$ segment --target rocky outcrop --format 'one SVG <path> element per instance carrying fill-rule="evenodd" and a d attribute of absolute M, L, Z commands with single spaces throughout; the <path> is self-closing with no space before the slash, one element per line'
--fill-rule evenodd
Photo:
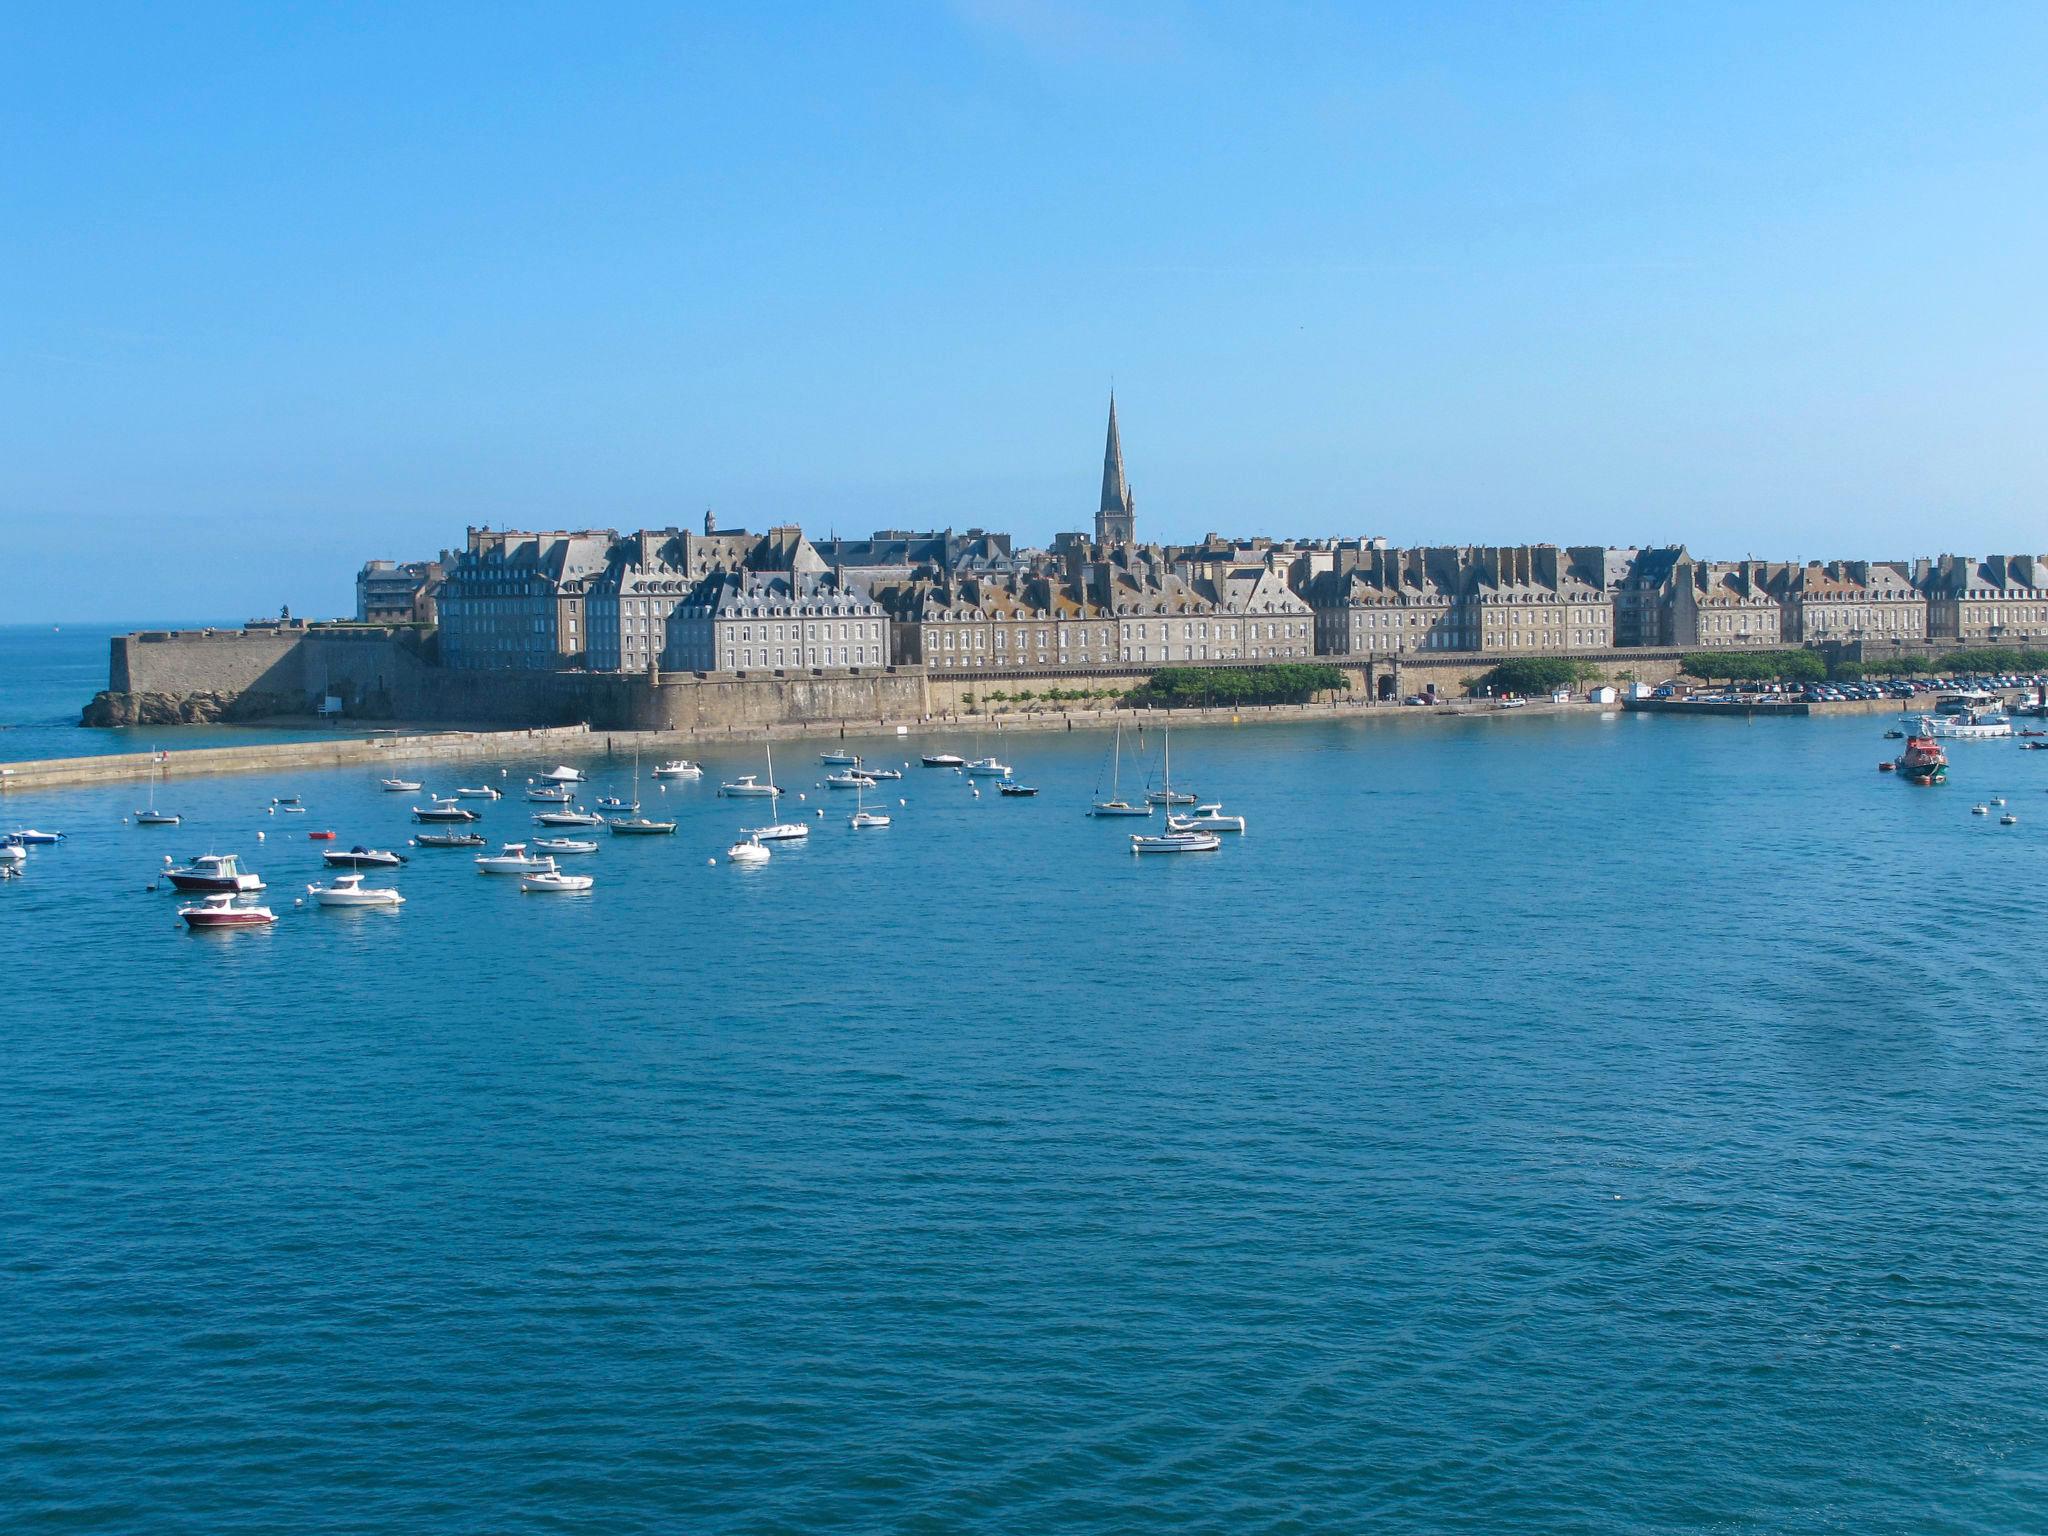
<path fill-rule="evenodd" d="M 88 727 L 184 725 L 242 721 L 300 712 L 302 703 L 295 699 L 272 693 L 204 691 L 181 695 L 148 692 L 130 693 L 102 690 L 82 711 L 81 724 Z"/>

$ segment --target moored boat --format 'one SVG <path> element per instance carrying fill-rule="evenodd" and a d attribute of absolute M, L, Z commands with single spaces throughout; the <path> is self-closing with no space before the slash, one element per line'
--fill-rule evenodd
<path fill-rule="evenodd" d="M 572 792 L 566 785 L 553 787 L 529 787 L 526 793 L 526 799 L 533 802 L 567 804 L 572 800 Z"/>
<path fill-rule="evenodd" d="M 497 854 L 480 855 L 473 861 L 479 873 L 499 875 L 522 875 L 554 869 L 553 857 L 529 855 L 525 843 L 506 843 Z"/>
<path fill-rule="evenodd" d="M 523 876 L 520 883 L 522 892 L 535 893 L 556 893 L 560 894 L 586 892 L 594 888 L 594 876 L 566 874 L 554 869 L 546 871 Z"/>
<path fill-rule="evenodd" d="M 266 887 L 256 872 L 243 870 L 236 855 L 207 854 L 194 858 L 185 868 L 166 870 L 166 876 L 174 888 L 181 891 L 241 893 L 262 891 Z"/>
<path fill-rule="evenodd" d="M 32 828 L 18 830 L 10 835 L 10 840 L 26 846 L 51 845 L 65 841 L 66 834 L 59 832 L 43 832 Z"/>
<path fill-rule="evenodd" d="M 756 828 L 742 829 L 745 835 L 763 843 L 781 841 L 800 841 L 808 838 L 811 830 L 809 824 L 799 821 L 772 824 Z"/>
<path fill-rule="evenodd" d="M 551 827 L 578 826 L 595 826 L 603 824 L 607 818 L 597 813 L 577 808 L 572 810 L 547 811 L 535 814 L 532 820 L 539 825 Z"/>
<path fill-rule="evenodd" d="M 423 833 L 416 836 L 413 841 L 418 847 L 445 849 L 487 847 L 487 839 L 475 832 L 454 833 Z"/>
<path fill-rule="evenodd" d="M 552 856 L 579 855 L 589 855 L 597 853 L 599 844 L 592 840 L 569 838 L 535 839 L 531 846 L 537 851 Z"/>
<path fill-rule="evenodd" d="M 551 771 L 538 776 L 541 780 L 562 785 L 581 783 L 586 776 L 580 771 L 562 764 Z"/>
<path fill-rule="evenodd" d="M 455 797 L 494 800 L 502 799 L 502 792 L 494 787 L 486 785 L 477 786 L 458 786 L 454 792 Z"/>
<path fill-rule="evenodd" d="M 1220 802 L 1198 804 L 1191 815 L 1169 815 L 1167 822 L 1168 829 L 1175 832 L 1198 831 L 1245 833 L 1246 825 L 1244 816 L 1226 814 Z"/>
<path fill-rule="evenodd" d="M 1133 854 L 1177 853 L 1215 851 L 1221 848 L 1220 838 L 1213 833 L 1192 831 L 1170 832 L 1152 835 L 1134 834 L 1130 837 Z"/>
<path fill-rule="evenodd" d="M 755 774 L 744 774 L 731 781 L 721 782 L 718 794 L 729 797 L 761 797 L 772 798 L 780 794 L 780 790 L 772 784 L 761 784 Z"/>
<path fill-rule="evenodd" d="M 368 888 L 363 885 L 364 875 L 359 871 L 338 876 L 328 885 L 308 885 L 307 892 L 316 905 L 324 907 L 394 907 L 403 904 L 404 898 L 397 890 L 388 888 Z"/>
<path fill-rule="evenodd" d="M 268 907 L 238 905 L 232 892 L 218 892 L 208 895 L 201 903 L 179 907 L 179 914 L 190 928 L 197 930 L 219 930 L 263 927 L 276 922 L 276 916 Z"/>
<path fill-rule="evenodd" d="M 764 864 L 771 858 L 770 849 L 757 837 L 749 836 L 730 846 L 727 851 L 728 862 L 738 864 Z"/>
<path fill-rule="evenodd" d="M 348 850 L 324 850 L 322 857 L 329 866 L 355 869 L 378 868 L 395 868 L 407 862 L 403 856 L 393 852 L 357 845 Z"/>
<path fill-rule="evenodd" d="M 1896 761 L 1896 770 L 1900 776 L 1911 782 L 1923 784 L 1936 784 L 1945 782 L 1949 764 L 1944 751 L 1937 740 L 1930 736 L 1914 736 L 1908 738 L 1905 750 Z"/>
<path fill-rule="evenodd" d="M 407 780 L 402 778 L 385 778 L 380 781 L 382 787 L 386 792 L 403 793 L 417 793 L 423 789 L 423 782 Z"/>
<path fill-rule="evenodd" d="M 853 789 L 862 790 L 875 785 L 876 780 L 863 772 L 856 770 L 846 771 L 827 775 L 825 782 L 828 787 L 834 789 Z"/>
<path fill-rule="evenodd" d="M 1025 785 L 1011 781 L 1004 781 L 997 786 L 1000 794 L 1007 797 L 1032 797 L 1038 795 L 1038 789 L 1034 786 Z"/>
<path fill-rule="evenodd" d="M 953 768 L 963 768 L 966 764 L 966 759 L 954 754 L 942 753 L 926 753 L 921 756 L 922 765 L 926 767 Z"/>
<path fill-rule="evenodd" d="M 1009 778 L 1012 774 L 1011 767 L 1003 763 L 996 757 L 992 755 L 967 762 L 964 766 L 965 773 L 970 777 L 984 777 Z"/>
<path fill-rule="evenodd" d="M 702 779 L 702 767 L 696 763 L 685 759 L 676 759 L 659 765 L 651 772 L 654 779 Z"/>
<path fill-rule="evenodd" d="M 415 821 L 423 824 L 472 823 L 481 819 L 478 813 L 467 808 L 448 798 L 435 798 L 427 807 L 413 806 L 412 811 Z"/>
<path fill-rule="evenodd" d="M 607 824 L 614 835 L 630 836 L 639 835 L 662 835 L 675 833 L 678 824 L 672 820 L 659 820 L 642 816 L 612 819 Z"/>
<path fill-rule="evenodd" d="M 829 751 L 820 754 L 819 760 L 821 764 L 829 766 L 860 766 L 860 755 L 842 751 Z"/>
<path fill-rule="evenodd" d="M 1150 817 L 1152 810 L 1150 804 L 1132 805 L 1120 796 L 1121 727 L 1120 723 L 1117 727 L 1112 758 L 1112 783 L 1110 797 L 1093 801 L 1086 815 L 1097 817 Z"/>

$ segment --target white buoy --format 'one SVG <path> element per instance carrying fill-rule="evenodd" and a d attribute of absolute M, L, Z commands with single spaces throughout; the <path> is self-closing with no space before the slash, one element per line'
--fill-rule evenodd
<path fill-rule="evenodd" d="M 824 812 L 822 808 L 817 808 L 814 813 L 818 818 L 822 819 L 824 815 Z"/>
<path fill-rule="evenodd" d="M 260 830 L 256 835 L 259 843 L 266 841 L 267 834 L 263 831 Z"/>
<path fill-rule="evenodd" d="M 715 867 L 717 862 L 715 857 L 707 858 L 707 865 Z"/>
<path fill-rule="evenodd" d="M 268 808 L 267 814 L 274 816 L 276 813 L 276 809 L 274 805 Z"/>
<path fill-rule="evenodd" d="M 169 855 L 164 855 L 162 859 L 163 865 L 168 868 L 173 864 L 173 858 Z"/>
<path fill-rule="evenodd" d="M 903 807 L 907 806 L 907 800 L 905 799 L 899 798 L 899 807 Z"/>

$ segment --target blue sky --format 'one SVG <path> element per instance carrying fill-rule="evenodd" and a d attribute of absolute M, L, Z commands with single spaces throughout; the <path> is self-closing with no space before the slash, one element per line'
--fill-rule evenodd
<path fill-rule="evenodd" d="M 2009 5 L 1095 5 L 1076 0 L 959 0 L 950 4 L 11 7 L 0 11 L 0 537 L 10 557 L 0 619 L 344 610 L 362 557 L 430 555 L 475 522 L 551 526 L 800 521 L 813 530 L 986 524 L 1037 542 L 1093 513 L 1105 394 L 1115 378 L 1142 534 L 1382 532 L 1400 542 L 1686 542 L 1705 555 L 1791 557 L 2048 548 L 2038 513 L 2048 476 L 2042 273 L 2047 267 L 2048 7 Z"/>

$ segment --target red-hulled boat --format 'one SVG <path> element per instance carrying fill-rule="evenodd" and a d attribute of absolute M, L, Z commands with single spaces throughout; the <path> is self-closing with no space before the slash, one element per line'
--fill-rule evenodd
<path fill-rule="evenodd" d="M 1945 782 L 1948 760 L 1938 741 L 1930 736 L 1914 736 L 1909 738 L 1904 752 L 1897 761 L 1897 771 L 1901 776 L 1914 783 L 1933 784 Z"/>
<path fill-rule="evenodd" d="M 192 929 L 231 929 L 264 927 L 277 921 L 275 915 L 268 907 L 236 905 L 233 893 L 221 892 L 209 896 L 199 904 L 180 907 L 179 914 Z"/>

